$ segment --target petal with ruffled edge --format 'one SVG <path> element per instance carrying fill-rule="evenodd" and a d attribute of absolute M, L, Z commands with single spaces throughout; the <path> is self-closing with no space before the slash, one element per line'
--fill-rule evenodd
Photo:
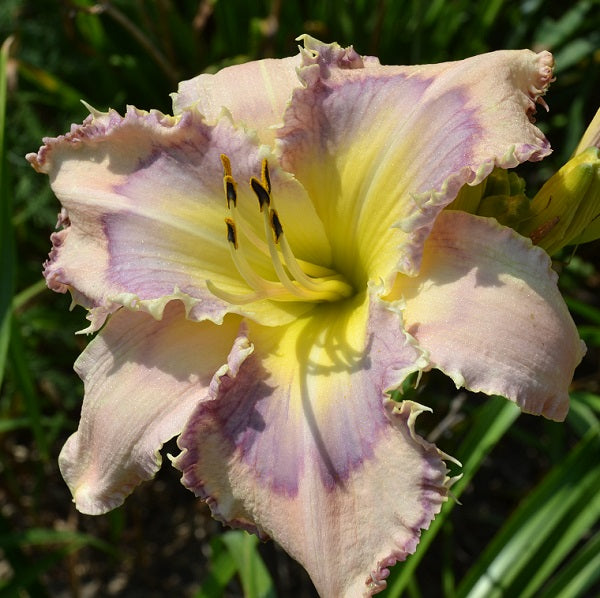
<path fill-rule="evenodd" d="M 492 220 L 454 211 L 445 211 L 440 214 L 425 246 L 421 270 L 415 278 L 399 275 L 390 298 L 405 300 L 404 316 L 407 329 L 428 352 L 432 365 L 451 377 L 457 385 L 488 394 L 502 395 L 516 402 L 523 411 L 557 420 L 565 419 L 569 404 L 568 389 L 574 370 L 585 352 L 585 346 L 581 340 L 556 284 L 557 277 L 546 252 L 531 245 L 530 241 Z"/>
<path fill-rule="evenodd" d="M 285 108 L 290 99 L 293 89 L 302 85 L 295 70 L 302 64 L 300 55 L 283 59 L 266 59 L 228 67 L 221 70 L 214 74 L 202 74 L 179 84 L 177 93 L 172 94 L 174 114 L 178 114 L 191 106 L 203 114 L 207 122 L 216 122 L 220 117 L 224 107 L 230 112 L 234 120 L 241 123 L 256 132 L 262 142 L 271 145 L 275 137 L 274 126 L 281 125 Z"/>
<path fill-rule="evenodd" d="M 73 127 L 69 135 L 47 140 L 38 153 L 27 156 L 36 169 L 50 175 L 52 188 L 67 211 L 66 228 L 53 235 L 53 249 L 44 271 L 48 283 L 55 291 L 73 290 L 74 299 L 93 311 L 92 331 L 102 325 L 105 315 L 122 305 L 152 312 L 159 311 L 173 297 L 185 300 L 191 319 L 220 321 L 225 313 L 233 310 L 270 324 L 280 324 L 293 319 L 311 307 L 308 303 L 277 304 L 264 300 L 235 308 L 212 295 L 205 286 L 207 278 L 224 291 L 247 294 L 248 288 L 231 261 L 224 220 L 228 215 L 223 186 L 222 152 L 229 156 L 237 183 L 239 215 L 264 238 L 263 224 L 257 200 L 249 185 L 250 176 L 260 176 L 262 158 L 270 158 L 271 181 L 277 189 L 280 220 L 298 224 L 285 230 L 296 256 L 327 267 L 331 252 L 322 226 L 305 191 L 291 175 L 282 171 L 266 147 L 258 148 L 256 140 L 225 117 L 208 126 L 195 111 L 186 111 L 178 117 L 168 117 L 156 112 L 146 113 L 130 107 L 123 118 L 113 111 L 106 113 L 93 112 L 83 125 Z M 259 274 L 272 272 L 270 259 L 252 246 L 246 249 L 248 259 Z"/>
<path fill-rule="evenodd" d="M 458 62 L 414 67 L 366 65 L 354 51 L 304 37 L 303 66 L 298 72 L 307 87 L 295 90 L 279 134 L 283 167 L 294 173 L 309 193 L 326 228 L 334 253 L 334 262 L 338 270 L 349 276 L 358 263 L 363 271 L 354 275 L 360 278 L 382 279 L 389 286 L 396 271 L 416 272 L 423 244 L 438 212 L 454 198 L 462 184 L 477 184 L 496 166 L 511 168 L 526 160 L 539 160 L 550 152 L 549 143 L 529 119 L 552 78 L 552 56 L 549 52 L 505 51 L 481 55 Z"/>
<path fill-rule="evenodd" d="M 322 597 L 370 595 L 384 588 L 389 567 L 415 550 L 422 527 L 426 529 L 446 498 L 448 482 L 441 452 L 415 434 L 413 423 L 422 408 L 411 402 L 395 403 L 386 396 L 386 390 L 398 386 L 409 372 L 427 366 L 413 340 L 402 331 L 401 317 L 396 307 L 364 293 L 342 305 L 322 305 L 308 317 L 283 328 L 266 328 L 249 323 L 246 345 L 239 343 L 229 358 L 228 371 L 216 375 L 210 399 L 199 405 L 178 441 L 184 451 L 174 463 L 183 473 L 183 484 L 208 501 L 214 516 L 223 521 L 274 539 L 306 568 Z M 247 349 L 252 341 L 255 352 L 240 359 L 239 351 Z"/>
<path fill-rule="evenodd" d="M 227 316 L 221 326 L 208 322 L 193 322 L 185 319 L 184 307 L 178 300 L 166 305 L 162 320 L 156 320 L 146 313 L 132 313 L 122 309 L 113 314 L 106 326 L 88 346 L 74 365 L 84 382 L 85 394 L 79 428 L 67 441 L 59 457 L 60 469 L 73 495 L 77 508 L 86 514 L 100 514 L 119 506 L 138 484 L 154 476 L 161 463 L 160 449 L 162 444 L 181 432 L 188 417 L 198 402 L 205 394 L 215 373 L 227 357 L 236 338 L 240 322 L 240 316 Z"/>

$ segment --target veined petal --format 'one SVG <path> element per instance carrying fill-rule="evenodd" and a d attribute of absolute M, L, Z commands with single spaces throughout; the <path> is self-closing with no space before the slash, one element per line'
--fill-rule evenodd
<path fill-rule="evenodd" d="M 259 148 L 255 139 L 225 118 L 208 126 L 195 111 L 186 111 L 177 117 L 168 117 L 156 112 L 146 113 L 130 107 L 123 118 L 115 112 L 93 113 L 81 126 L 74 126 L 68 135 L 46 140 L 39 153 L 27 156 L 35 169 L 50 175 L 52 188 L 67 211 L 61 222 L 68 227 L 52 236 L 54 246 L 44 272 L 50 288 L 61 291 L 71 290 L 76 301 L 96 310 L 92 330 L 101 326 L 104 316 L 122 305 L 157 313 L 166 296 L 185 299 L 191 319 L 220 321 L 226 312 L 234 310 L 270 324 L 281 324 L 306 311 L 311 305 L 299 303 L 276 304 L 265 300 L 235 308 L 212 295 L 206 287 L 206 279 L 228 292 L 247 293 L 248 288 L 230 259 L 225 222 L 228 213 L 223 184 L 223 169 L 220 154 L 228 154 L 238 186 L 238 212 L 251 228 L 264 233 L 257 200 L 249 185 L 250 178 L 260 174 L 262 160 L 269 157 L 272 182 L 276 189 L 280 219 L 297 224 L 285 230 L 297 257 L 328 266 L 331 252 L 322 226 L 304 189 L 290 174 L 283 172 L 265 147 Z M 266 256 L 250 247 L 245 254 L 259 273 L 268 272 L 271 262 Z"/>
<path fill-rule="evenodd" d="M 285 108 L 291 97 L 292 90 L 301 85 L 296 70 L 301 65 L 301 56 L 297 56 L 281 59 L 266 59 L 233 66 L 222 69 L 215 74 L 202 74 L 179 84 L 177 93 L 172 95 L 174 114 L 179 114 L 189 107 L 193 107 L 203 114 L 207 121 L 214 122 L 220 118 L 224 107 L 229 111 L 236 122 L 244 123 L 246 127 L 256 132 L 262 142 L 271 145 L 275 136 L 274 127 L 281 124 Z"/>
<path fill-rule="evenodd" d="M 228 370 L 216 376 L 210 398 L 199 405 L 178 441 L 184 451 L 174 462 L 183 472 L 183 484 L 208 501 L 215 517 L 231 525 L 255 532 L 263 538 L 271 536 L 307 569 L 322 598 L 370 595 L 384 588 L 389 567 L 415 550 L 421 528 L 426 528 L 446 498 L 448 482 L 441 452 L 415 434 L 413 423 L 422 408 L 414 403 L 395 404 L 385 393 L 400 384 L 408 372 L 423 368 L 427 364 L 413 340 L 402 331 L 401 318 L 396 307 L 364 294 L 342 305 L 321 305 L 310 316 L 283 328 L 265 328 L 250 323 L 247 335 L 255 351 L 241 360 L 237 350 L 230 355 Z"/>
<path fill-rule="evenodd" d="M 499 394 L 516 402 L 525 412 L 542 415 L 555 420 L 565 419 L 569 404 L 568 388 L 575 368 L 586 351 L 556 285 L 557 278 L 547 254 L 510 229 L 499 225 L 493 220 L 453 211 L 444 211 L 439 216 L 425 246 L 421 270 L 415 278 L 398 275 L 391 297 L 405 299 L 404 317 L 407 329 L 428 352 L 432 365 L 450 376 L 457 385 L 488 394 Z"/>
<path fill-rule="evenodd" d="M 528 50 L 495 52 L 452 63 L 413 67 L 381 66 L 362 61 L 354 51 L 310 41 L 304 53 L 304 65 L 299 72 L 307 87 L 295 90 L 279 134 L 283 167 L 294 173 L 312 197 L 332 244 L 336 268 L 348 275 L 359 263 L 363 278 L 382 279 L 390 285 L 397 270 L 413 274 L 418 268 L 423 242 L 440 210 L 453 200 L 462 184 L 476 185 L 496 166 L 511 168 L 526 160 L 539 160 L 550 152 L 549 143 L 529 119 L 552 78 L 552 56 L 547 52 L 536 54 Z"/>
<path fill-rule="evenodd" d="M 166 306 L 162 320 L 158 321 L 144 313 L 132 313 L 122 309 L 112 315 L 107 325 L 89 345 L 76 362 L 75 367 L 86 387 L 79 429 L 67 441 L 59 457 L 60 469 L 73 495 L 77 508 L 86 514 L 100 514 L 119 506 L 138 484 L 154 476 L 161 464 L 160 449 L 165 441 L 179 434 L 193 409 L 206 392 L 213 376 L 226 358 L 234 342 L 240 323 L 239 316 L 228 316 L 220 327 L 210 322 L 194 322 L 186 320 L 184 307 L 179 301 L 173 301 Z"/>

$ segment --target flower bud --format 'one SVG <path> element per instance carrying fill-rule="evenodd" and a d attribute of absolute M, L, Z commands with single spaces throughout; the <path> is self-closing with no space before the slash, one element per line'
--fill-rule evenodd
<path fill-rule="evenodd" d="M 461 188 L 457 197 L 447 208 L 464 211 L 481 216 L 496 218 L 503 225 L 515 228 L 530 216 L 529 206 L 530 200 L 524 195 L 525 183 L 516 173 L 497 168 L 480 184 L 473 187 L 466 185 Z"/>
<path fill-rule="evenodd" d="M 589 147 L 596 146 L 594 147 L 600 148 L 600 109 L 599 109 L 581 139 L 573 155 L 575 156 L 586 150 Z"/>
<path fill-rule="evenodd" d="M 589 147 L 569 161 L 554 175 L 550 178 L 532 200 L 530 205 L 531 215 L 522 225 L 517 227 L 518 232 L 531 238 L 533 242 L 543 248 L 550 254 L 554 254 L 565 246 L 594 240 L 600 237 L 600 150 L 596 147 Z"/>

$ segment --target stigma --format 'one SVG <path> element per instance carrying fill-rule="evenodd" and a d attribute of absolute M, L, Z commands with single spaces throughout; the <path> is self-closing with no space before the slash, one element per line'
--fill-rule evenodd
<path fill-rule="evenodd" d="M 237 183 L 234 178 L 229 158 L 223 153 L 220 158 L 223 166 L 223 186 L 228 214 L 225 220 L 226 229 L 225 234 L 233 263 L 237 271 L 249 288 L 247 293 L 231 293 L 217 287 L 209 280 L 206 285 L 214 295 L 230 303 L 240 305 L 263 299 L 286 301 L 332 302 L 351 296 L 354 292 L 350 284 L 340 275 L 331 269 L 296 258 L 286 237 L 284 227 L 273 201 L 271 182 L 267 159 L 262 160 L 260 177 L 251 177 L 249 184 L 258 202 L 257 209 L 262 214 L 263 224 L 262 235 L 258 234 L 240 215 L 237 204 L 238 200 Z M 268 259 L 272 268 L 272 277 L 266 278 L 258 273 L 252 266 L 247 257 L 250 248 L 256 249 Z"/>

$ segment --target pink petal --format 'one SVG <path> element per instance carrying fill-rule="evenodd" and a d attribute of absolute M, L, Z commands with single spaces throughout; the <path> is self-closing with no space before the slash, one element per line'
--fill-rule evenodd
<path fill-rule="evenodd" d="M 221 326 L 207 322 L 197 323 L 186 320 L 183 305 L 176 300 L 166 306 L 162 320 L 158 321 L 144 313 L 132 313 L 122 309 L 113 315 L 106 326 L 88 346 L 74 366 L 85 384 L 85 394 L 79 428 L 67 441 L 59 457 L 61 471 L 73 494 L 77 509 L 86 514 L 100 514 L 119 506 L 138 484 L 153 477 L 161 464 L 160 449 L 164 442 L 180 433 L 187 419 L 199 400 L 205 395 L 215 371 L 221 366 L 233 344 L 240 321 L 239 317 L 229 315 Z"/>
<path fill-rule="evenodd" d="M 190 107 L 194 107 L 210 122 L 218 121 L 225 107 L 236 121 L 242 123 L 256 132 L 263 143 L 272 144 L 275 135 L 274 126 L 282 123 L 284 110 L 291 97 L 292 90 L 301 85 L 296 70 L 300 65 L 301 59 L 300 55 L 283 59 L 268 59 L 250 62 L 225 68 L 214 74 L 202 74 L 192 79 L 180 83 L 177 94 L 173 94 L 173 113 L 178 114 Z"/>
<path fill-rule="evenodd" d="M 373 297 L 369 300 L 355 298 L 344 306 L 321 306 L 317 314 L 280 329 L 250 325 L 247 336 L 256 349 L 247 357 L 234 350 L 230 356 L 228 369 L 216 375 L 209 399 L 197 407 L 178 443 L 184 451 L 174 463 L 183 473 L 183 484 L 208 502 L 215 517 L 231 525 L 254 531 L 263 538 L 271 536 L 306 568 L 322 597 L 370 595 L 384 588 L 389 566 L 416 550 L 421 528 L 426 528 L 446 498 L 448 482 L 441 452 L 415 434 L 413 424 L 422 407 L 410 402 L 395 403 L 386 396 L 386 390 L 397 386 L 408 373 L 426 365 L 413 343 L 402 331 L 398 310 Z"/>
<path fill-rule="evenodd" d="M 391 298 L 403 297 L 406 303 L 403 315 L 407 329 L 428 352 L 432 365 L 450 376 L 456 384 L 477 391 L 505 396 L 514 401 L 526 412 L 543 415 L 554 420 L 564 420 L 569 406 L 568 389 L 574 370 L 586 351 L 556 285 L 557 278 L 547 254 L 510 229 L 500 226 L 495 220 L 477 217 L 463 212 L 444 211 L 439 216 L 425 247 L 421 271 L 415 278 L 398 275 Z"/>
<path fill-rule="evenodd" d="M 258 146 L 254 138 L 224 118 L 214 125 L 206 125 L 197 113 L 188 110 L 178 117 L 167 117 L 157 112 L 145 113 L 130 107 L 123 118 L 114 111 L 105 114 L 96 112 L 65 136 L 47 140 L 38 153 L 27 156 L 34 168 L 49 175 L 52 187 L 66 210 L 60 222 L 67 227 L 53 235 L 53 249 L 44 271 L 49 287 L 60 292 L 71 291 L 76 301 L 93 310 L 91 330 L 101 327 L 106 315 L 122 305 L 145 310 L 158 317 L 165 302 L 175 298 L 183 300 L 192 319 L 220 322 L 224 314 L 232 310 L 277 325 L 304 313 L 310 306 L 298 303 L 281 306 L 265 300 L 236 308 L 215 297 L 206 287 L 207 279 L 228 292 L 248 293 L 248 288 L 231 260 L 224 221 L 228 214 L 223 186 L 222 152 L 229 156 L 238 186 L 238 208 L 245 220 L 264 237 L 263 224 L 257 201 L 249 185 L 250 177 L 260 175 L 262 158 L 270 157 L 271 179 L 278 195 L 278 207 L 282 221 L 302 223 L 285 231 L 298 257 L 327 266 L 330 259 L 330 249 L 323 228 L 305 191 L 291 176 L 278 168 L 276 159 Z M 267 272 L 272 262 L 259 252 L 248 252 L 249 260 Z"/>
<path fill-rule="evenodd" d="M 294 173 L 309 193 L 324 224 L 334 252 L 333 260 L 339 270 L 347 274 L 359 265 L 361 278 L 382 279 L 390 285 L 396 271 L 415 272 L 418 268 L 423 243 L 439 211 L 453 200 L 462 184 L 478 184 L 496 165 L 507 169 L 527 160 L 540 160 L 551 151 L 542 133 L 530 121 L 536 102 L 545 91 L 552 77 L 552 56 L 547 52 L 536 54 L 528 50 L 495 52 L 452 63 L 415 67 L 381 66 L 362 59 L 351 49 L 345 50 L 309 40 L 309 51 L 304 51 L 304 65 L 299 71 L 307 86 L 296 90 L 285 116 L 285 125 L 278 133 L 283 166 Z"/>

